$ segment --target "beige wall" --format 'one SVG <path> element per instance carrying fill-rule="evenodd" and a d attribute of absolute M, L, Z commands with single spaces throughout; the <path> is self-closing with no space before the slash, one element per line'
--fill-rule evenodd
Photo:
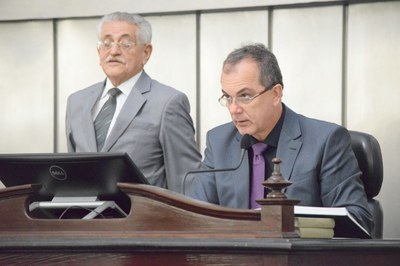
<path fill-rule="evenodd" d="M 384 163 L 384 180 L 381 192 L 378 197 L 384 208 L 384 236 L 388 238 L 400 238 L 399 216 L 400 212 L 400 194 L 398 190 L 400 186 L 400 180 L 397 176 L 400 144 L 400 107 L 399 103 L 400 95 L 400 1 L 391 3 L 384 3 L 364 5 L 355 5 L 349 9 L 348 71 L 347 76 L 348 98 L 347 113 L 348 127 L 371 133 L 377 138 L 381 146 Z"/>
<path fill-rule="evenodd" d="M 284 94 L 283 101 L 294 110 L 305 115 L 341 124 L 342 107 L 341 73 L 342 65 L 342 27 L 343 23 L 342 14 L 343 6 L 330 6 L 328 7 L 320 7 L 276 10 L 273 14 L 273 40 L 272 49 L 277 57 L 283 74 L 284 88 Z"/>
<path fill-rule="evenodd" d="M 218 104 L 217 99 L 221 93 L 219 78 L 222 62 L 228 52 L 246 42 L 262 42 L 270 46 L 277 56 L 281 66 L 285 83 L 284 102 L 299 113 L 345 125 L 350 129 L 364 131 L 374 135 L 380 142 L 384 159 L 384 182 L 379 198 L 385 210 L 384 237 L 389 238 L 400 238 L 400 230 L 397 225 L 400 195 L 397 191 L 400 181 L 397 177 L 397 151 L 400 147 L 400 123 L 400 108 L 396 101 L 400 96 L 400 15 L 400 1 L 343 5 L 337 2 L 323 1 L 319 4 L 298 5 L 301 1 L 182 1 L 178 0 L 162 1 L 139 1 L 133 6 L 130 1 L 118 1 L 111 7 L 104 1 L 68 1 L 60 8 L 56 1 L 36 0 L 27 1 L 25 5 L 16 6 L 17 1 L 1 0 L 0 5 L 0 98 L 0 153 L 51 152 L 66 152 L 64 125 L 66 99 L 69 94 L 103 79 L 104 75 L 99 67 L 96 49 L 96 24 L 100 15 L 117 10 L 143 13 L 153 25 L 154 37 L 154 53 L 145 69 L 151 76 L 184 92 L 189 96 L 198 133 L 198 140 L 203 151 L 206 131 L 213 127 L 230 120 L 228 112 Z M 287 3 L 287 7 L 269 7 L 278 3 Z"/>
<path fill-rule="evenodd" d="M 28 22 L 0 23 L 0 34 L 2 40 L 0 44 L 0 122 L 1 126 L 0 135 L 0 153 L 21 152 L 53 152 L 54 123 L 53 112 L 55 107 L 53 99 L 54 93 L 54 78 L 53 73 L 54 69 L 53 50 L 53 23 L 44 21 L 32 21 Z"/>

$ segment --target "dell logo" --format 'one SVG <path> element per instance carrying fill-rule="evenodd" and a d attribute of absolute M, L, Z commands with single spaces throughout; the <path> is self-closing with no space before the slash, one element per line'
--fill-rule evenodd
<path fill-rule="evenodd" d="M 62 168 L 56 165 L 52 165 L 54 166 L 50 166 L 49 171 L 50 175 L 54 178 L 58 180 L 65 180 L 67 179 L 67 175 L 66 171 Z"/>

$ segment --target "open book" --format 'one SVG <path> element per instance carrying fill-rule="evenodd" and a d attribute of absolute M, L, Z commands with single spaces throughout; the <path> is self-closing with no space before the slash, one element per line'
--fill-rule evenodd
<path fill-rule="evenodd" d="M 335 222 L 334 233 L 334 238 L 371 238 L 371 237 L 366 229 L 362 227 L 348 211 L 345 207 L 321 207 L 299 206 L 294 206 L 294 211 L 295 217 L 327 217 L 334 218 Z"/>

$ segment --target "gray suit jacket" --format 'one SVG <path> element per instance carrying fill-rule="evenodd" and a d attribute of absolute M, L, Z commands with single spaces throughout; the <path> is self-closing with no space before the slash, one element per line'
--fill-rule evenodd
<path fill-rule="evenodd" d="M 289 198 L 301 200 L 299 205 L 314 206 L 345 206 L 366 229 L 370 231 L 373 225 L 370 212 L 367 206 L 366 195 L 360 177 L 360 171 L 354 154 L 351 147 L 350 135 L 345 128 L 331 123 L 308 118 L 295 113 L 287 107 L 277 150 L 277 157 L 281 159 L 281 172 L 283 177 L 294 183 L 287 188 L 286 194 Z M 246 155 L 240 167 L 237 171 L 200 174 L 196 174 L 192 180 L 192 188 L 189 195 L 194 198 L 228 207 L 239 208 L 249 208 L 249 159 Z M 207 133 L 207 145 L 202 168 L 230 168 L 238 164 L 240 155 L 240 146 L 241 136 L 232 122 L 214 128 Z"/>
<path fill-rule="evenodd" d="M 201 157 L 194 139 L 194 128 L 190 113 L 190 107 L 188 99 L 185 94 L 151 79 L 144 71 L 128 97 L 104 145 L 102 152 L 125 152 L 129 155 L 151 184 L 181 193 L 182 179 L 187 170 L 199 167 Z M 68 152 L 97 152 L 95 132 L 91 112 L 93 107 L 101 95 L 104 87 L 104 82 L 100 82 L 70 95 L 68 99 L 66 117 L 66 128 Z"/>

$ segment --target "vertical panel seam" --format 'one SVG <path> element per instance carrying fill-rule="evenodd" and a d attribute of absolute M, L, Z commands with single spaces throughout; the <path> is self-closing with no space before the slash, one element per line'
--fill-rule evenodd
<path fill-rule="evenodd" d="M 267 32 L 268 38 L 268 47 L 271 52 L 273 51 L 273 7 L 268 7 L 268 34 Z"/>
<path fill-rule="evenodd" d="M 348 46 L 348 5 L 347 3 L 343 5 L 343 11 L 342 24 L 343 22 L 342 28 L 343 26 L 342 33 L 342 80 L 341 84 L 342 88 L 342 117 L 341 121 L 343 126 L 347 127 L 348 121 L 347 117 L 348 115 L 347 110 L 348 102 L 347 94 L 348 90 L 347 85 L 347 81 L 348 59 L 348 50 L 347 52 Z"/>
<path fill-rule="evenodd" d="M 58 49 L 57 36 L 57 20 L 53 18 L 52 22 L 53 26 L 53 151 L 54 153 L 58 152 L 58 109 L 59 107 L 57 99 L 58 99 L 58 62 L 57 53 Z"/>
<path fill-rule="evenodd" d="M 196 49 L 196 81 L 196 133 L 196 142 L 199 149 L 200 149 L 202 140 L 201 137 L 201 106 L 201 101 L 200 96 L 201 98 L 200 85 L 201 85 L 200 78 L 201 73 L 200 72 L 200 52 L 201 54 L 200 45 L 200 34 L 201 26 L 200 19 L 201 15 L 199 10 L 197 13 L 196 11 Z"/>

